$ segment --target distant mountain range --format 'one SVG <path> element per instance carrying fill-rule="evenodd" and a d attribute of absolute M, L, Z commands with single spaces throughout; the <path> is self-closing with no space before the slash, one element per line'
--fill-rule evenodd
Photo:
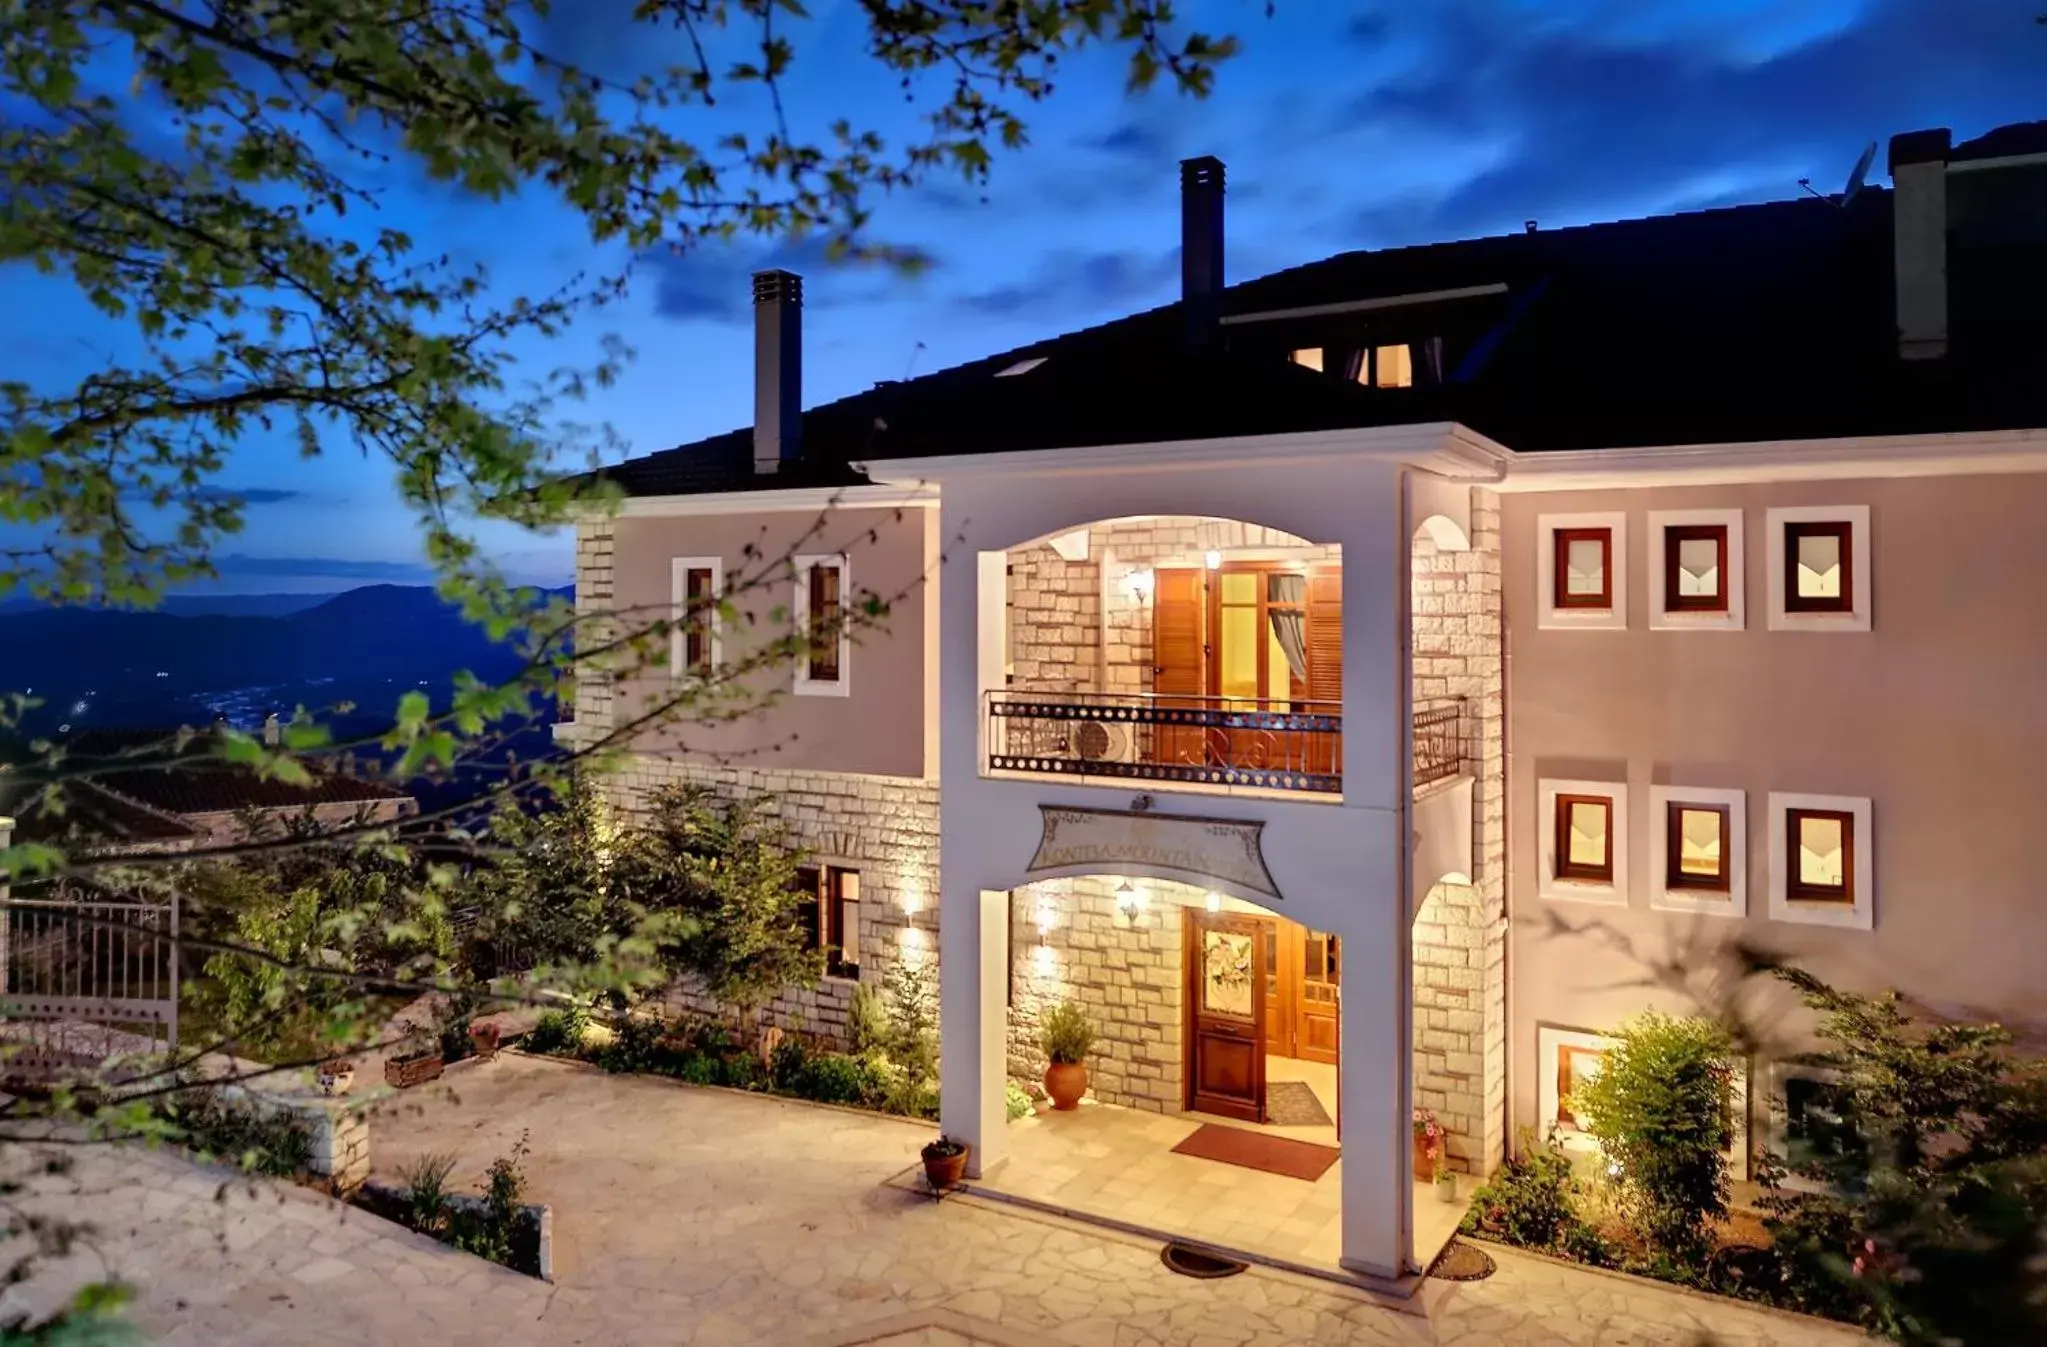
<path fill-rule="evenodd" d="M 367 733 L 388 724 L 400 693 L 417 686 L 441 701 L 459 670 L 493 682 L 514 676 L 521 662 L 511 648 L 492 642 L 429 588 L 377 584 L 330 596 L 276 595 L 175 599 L 155 611 L 29 606 L 0 612 L 0 692 L 29 692 L 42 701 L 27 727 L 39 734 L 87 725 L 151 727 L 209 723 L 220 716 L 250 728 L 271 710 L 288 713 L 299 704 L 316 711 L 346 701 L 358 705 L 347 730 Z"/>

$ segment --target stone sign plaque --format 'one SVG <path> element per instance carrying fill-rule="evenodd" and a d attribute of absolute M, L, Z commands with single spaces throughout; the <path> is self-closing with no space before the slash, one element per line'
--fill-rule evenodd
<path fill-rule="evenodd" d="M 1027 872 L 1113 873 L 1130 864 L 1196 885 L 1218 884 L 1276 900 L 1281 898 L 1260 850 L 1263 822 L 1245 822 L 1134 811 L 1091 810 L 1041 805 L 1043 834 Z"/>

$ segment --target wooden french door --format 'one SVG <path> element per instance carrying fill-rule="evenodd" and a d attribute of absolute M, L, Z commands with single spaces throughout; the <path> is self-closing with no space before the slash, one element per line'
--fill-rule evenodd
<path fill-rule="evenodd" d="M 1287 920 L 1263 920 L 1266 970 L 1266 1043 L 1269 1054 L 1335 1065 L 1338 1061 L 1340 942 L 1336 936 L 1312 930 Z"/>
<path fill-rule="evenodd" d="M 1307 709 L 1330 711 L 1341 705 L 1341 572 L 1337 566 L 1317 565 L 1306 568 L 1268 563 L 1229 563 L 1213 571 L 1166 567 L 1155 571 L 1153 691 L 1163 706 L 1197 706 L 1212 698 L 1233 709 L 1282 712 Z M 1156 762 L 1296 769 L 1327 774 L 1341 771 L 1338 735 L 1289 730 L 1207 730 L 1160 727 L 1155 737 Z"/>
<path fill-rule="evenodd" d="M 1258 1123 L 1265 1122 L 1266 995 L 1265 942 L 1260 918 L 1231 913 L 1213 913 L 1187 908 L 1183 943 L 1187 992 L 1186 1056 L 1187 1106 L 1191 1110 Z"/>

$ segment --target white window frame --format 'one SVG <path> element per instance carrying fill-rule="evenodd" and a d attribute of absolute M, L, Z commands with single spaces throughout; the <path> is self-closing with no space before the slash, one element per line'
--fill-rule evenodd
<path fill-rule="evenodd" d="M 1868 798 L 1796 793 L 1771 792 L 1768 797 L 1769 859 L 1770 871 L 1769 918 L 1777 921 L 1868 931 L 1873 929 L 1875 880 L 1875 854 L 1872 801 Z M 1851 814 L 1853 830 L 1853 890 L 1850 905 L 1793 903 L 1788 897 L 1792 860 L 1786 826 L 1786 812 L 1793 809 L 1835 811 Z"/>
<path fill-rule="evenodd" d="M 1745 814 L 1745 790 L 1666 785 L 1650 787 L 1649 906 L 1655 910 L 1704 914 L 1742 919 L 1747 914 L 1746 869 L 1748 859 Z M 1713 891 L 1668 887 L 1669 808 L 1689 804 L 1727 809 L 1727 835 L 1721 840 L 1728 864 L 1729 887 L 1724 898 L 1707 895 Z"/>
<path fill-rule="evenodd" d="M 1545 900 L 1581 902 L 1620 907 L 1628 906 L 1628 833 L 1627 784 L 1623 782 L 1552 779 L 1538 780 L 1538 810 L 1539 851 L 1538 897 Z M 1610 831 L 1613 877 L 1612 883 L 1556 878 L 1556 798 L 1559 794 L 1604 796 L 1611 798 Z"/>
<path fill-rule="evenodd" d="M 1625 513 L 1619 512 L 1538 515 L 1537 524 L 1538 557 L 1536 567 L 1539 629 L 1576 630 L 1625 630 L 1627 625 L 1627 590 L 1628 560 Z M 1606 609 L 1581 609 L 1559 608 L 1555 605 L 1555 533 L 1561 529 L 1606 529 L 1610 531 L 1609 580 L 1611 607 Z"/>
<path fill-rule="evenodd" d="M 1600 1144 L 1591 1133 L 1556 1123 L 1559 1098 L 1556 1064 L 1557 1048 L 1572 1047 L 1608 1052 L 1617 1041 L 1608 1035 L 1545 1024 L 1537 1025 L 1538 1139 L 1546 1140 L 1552 1129 L 1564 1150 L 1597 1154 Z M 1728 1061 L 1731 1074 L 1731 1134 L 1728 1154 L 1730 1178 L 1745 1182 L 1750 1176 L 1749 1064 L 1745 1057 Z"/>
<path fill-rule="evenodd" d="M 1872 539 L 1870 507 L 1861 505 L 1774 507 L 1766 511 L 1766 572 L 1768 629 L 1778 631 L 1843 632 L 1870 632 L 1872 625 L 1873 576 L 1871 566 Z M 1784 605 L 1784 579 L 1787 562 L 1784 545 L 1784 524 L 1807 522 L 1846 523 L 1850 526 L 1851 610 L 1845 613 L 1787 612 Z"/>
<path fill-rule="evenodd" d="M 795 630 L 800 637 L 809 631 L 811 624 L 809 608 L 809 575 L 813 567 L 822 565 L 835 566 L 839 572 L 840 603 L 843 616 L 851 597 L 850 567 L 845 553 L 796 555 L 793 559 L 795 573 L 793 613 Z M 850 696 L 850 627 L 842 621 L 839 642 L 838 662 L 839 676 L 836 680 L 813 680 L 809 674 L 809 659 L 807 653 L 799 653 L 796 661 L 794 691 L 797 695 L 845 697 Z"/>
<path fill-rule="evenodd" d="M 699 676 L 686 665 L 687 574 L 690 570 L 709 569 L 713 594 L 722 597 L 724 590 L 722 559 L 715 557 L 675 557 L 671 565 L 671 596 L 670 675 L 675 680 L 695 679 Z M 722 624 L 715 608 L 709 615 L 708 625 L 711 663 L 714 673 L 722 664 Z"/>
<path fill-rule="evenodd" d="M 1767 1131 L 1768 1149 L 1781 1159 L 1789 1158 L 1788 1113 L 1785 1085 L 1791 1079 L 1806 1079 L 1829 1083 L 1838 1082 L 1840 1074 L 1837 1070 L 1778 1059 L 1767 1064 L 1766 1073 L 1769 1094 L 1767 1101 Z M 1785 1174 L 1779 1185 L 1790 1191 L 1816 1193 L 1828 1191 L 1828 1185 L 1793 1174 Z"/>
<path fill-rule="evenodd" d="M 1652 630 L 1739 631 L 1745 627 L 1745 556 L 1742 512 L 1739 508 L 1656 511 L 1648 513 L 1650 610 L 1649 625 Z M 1666 529 L 1673 526 L 1718 526 L 1726 528 L 1727 542 L 1726 573 L 1720 578 L 1728 604 L 1725 612 L 1674 611 L 1666 610 Z"/>

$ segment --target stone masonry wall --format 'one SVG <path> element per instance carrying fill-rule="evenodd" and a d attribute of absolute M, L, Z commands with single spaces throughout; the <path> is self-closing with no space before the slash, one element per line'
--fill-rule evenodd
<path fill-rule="evenodd" d="M 1117 911 L 1113 893 L 1119 879 L 1093 877 L 1045 881 L 1013 891 L 1011 930 L 1011 1001 L 1007 1024 L 1009 1075 L 1025 1085 L 1039 1087 L 1047 1062 L 1037 1043 L 1041 1015 L 1064 1000 L 1079 1003 L 1100 1034 L 1088 1066 L 1092 1095 L 1101 1102 L 1161 1112 L 1179 1112 L 1183 1106 L 1182 971 L 1183 915 L 1175 896 L 1199 901 L 1199 890 L 1145 879 L 1148 902 L 1134 920 Z"/>
<path fill-rule="evenodd" d="M 1416 1103 L 1433 1110 L 1450 1134 L 1449 1155 L 1455 1168 L 1489 1173 L 1505 1150 L 1505 932 L 1504 675 L 1498 497 L 1474 489 L 1470 551 L 1440 552 L 1425 534 L 1417 537 L 1412 552 L 1413 605 L 1412 620 L 1414 696 L 1417 702 L 1446 697 L 1464 698 L 1464 753 L 1475 774 L 1473 884 L 1436 884 L 1427 894 L 1413 926 L 1414 998 L 1414 1086 Z"/>
<path fill-rule="evenodd" d="M 770 812 L 819 863 L 841 864 L 860 872 L 859 982 L 877 985 L 898 959 L 937 960 L 938 818 L 937 784 L 895 778 L 718 766 L 636 754 L 625 769 L 602 780 L 603 795 L 621 823 L 644 823 L 652 793 L 669 784 L 699 783 L 728 799 L 756 793 L 775 797 Z M 856 983 L 826 976 L 815 988 L 788 992 L 768 1008 L 768 1022 L 842 1047 L 845 1043 L 847 1010 Z M 724 1009 L 690 986 L 678 984 L 665 998 L 672 1013 L 718 1014 Z"/>
<path fill-rule="evenodd" d="M 1335 560 L 1337 548 L 1306 545 L 1296 536 L 1256 525 L 1227 520 L 1174 516 L 1109 522 L 1090 526 L 1087 559 L 1068 563 L 1046 544 L 1011 551 L 1009 566 L 1011 688 L 1022 691 L 1143 693 L 1152 687 L 1152 594 L 1131 585 L 1131 576 L 1167 561 L 1198 564 L 1208 550 L 1285 547 L 1309 561 Z"/>
<path fill-rule="evenodd" d="M 575 606 L 578 617 L 577 646 L 586 650 L 612 638 L 615 621 L 607 616 L 614 604 L 614 521 L 608 518 L 579 522 L 576 526 Z M 575 720 L 578 735 L 593 730 L 601 733 L 613 728 L 614 689 L 597 668 L 579 668 L 575 692 Z"/>

